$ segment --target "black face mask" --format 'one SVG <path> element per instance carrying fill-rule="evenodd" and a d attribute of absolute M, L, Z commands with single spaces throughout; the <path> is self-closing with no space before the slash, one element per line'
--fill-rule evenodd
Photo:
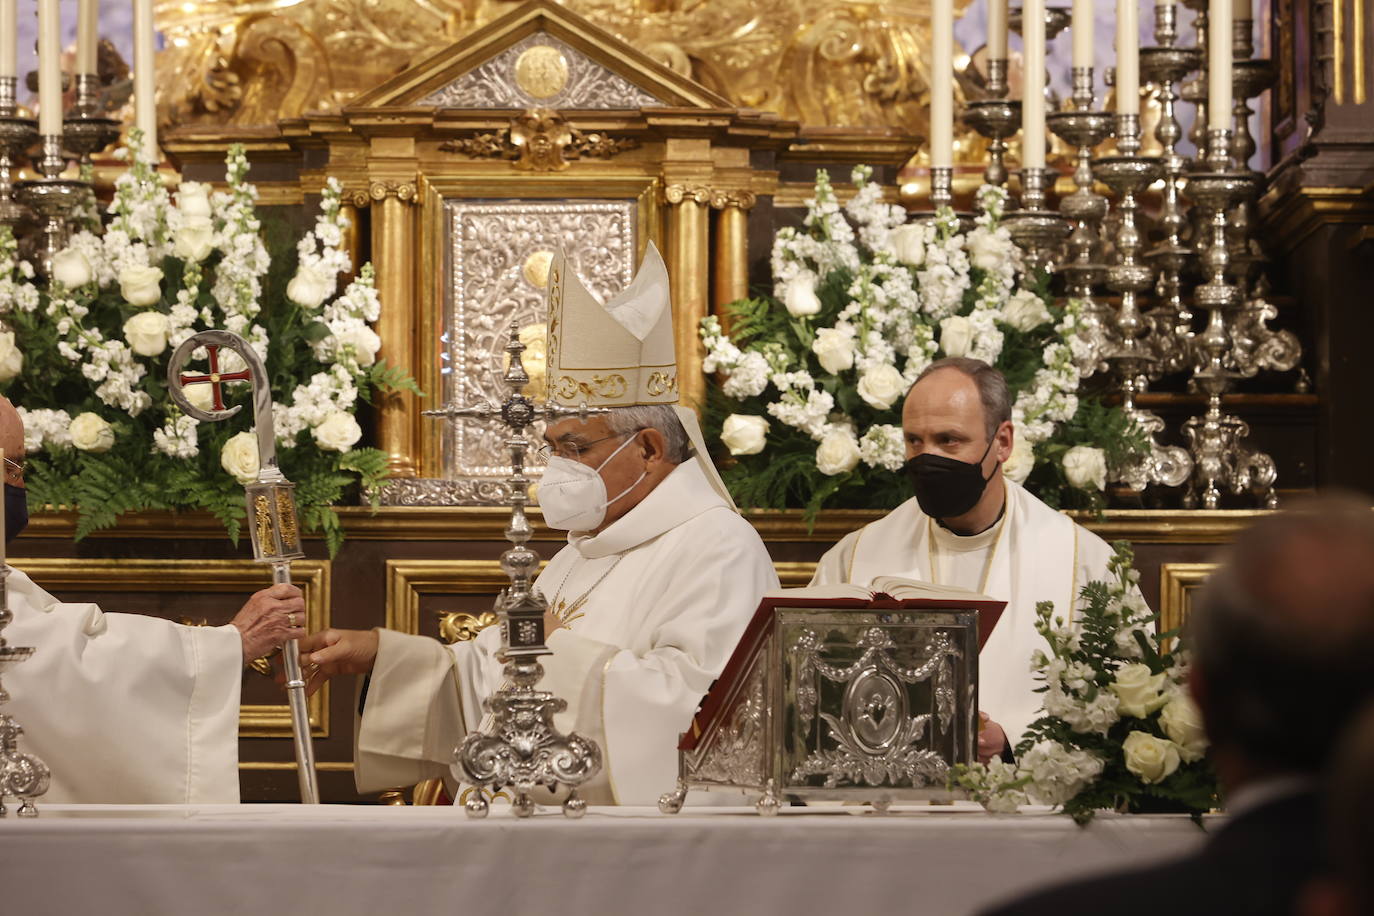
<path fill-rule="evenodd" d="M 6 543 L 19 536 L 26 527 L 29 520 L 27 501 L 27 490 L 7 483 L 4 486 L 4 515 L 5 537 Z"/>
<path fill-rule="evenodd" d="M 994 438 L 978 461 L 971 463 L 929 453 L 916 456 L 906 462 L 904 469 L 911 482 L 920 507 L 928 515 L 938 520 L 960 516 L 972 510 L 981 497 L 991 476 L 987 478 L 982 477 L 981 465 L 991 448 Z"/>

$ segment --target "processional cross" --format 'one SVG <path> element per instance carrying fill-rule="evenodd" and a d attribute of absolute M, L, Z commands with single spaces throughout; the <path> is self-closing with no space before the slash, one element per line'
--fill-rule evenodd
<path fill-rule="evenodd" d="M 493 794 L 506 787 L 514 789 L 513 812 L 522 818 L 533 814 L 534 804 L 529 792 L 542 785 L 552 791 L 563 785 L 571 790 L 562 807 L 565 815 L 576 818 L 585 813 L 586 801 L 578 796 L 577 788 L 601 770 L 601 751 L 593 741 L 575 734 L 563 735 L 555 729 L 552 716 L 567 709 L 567 703 L 550 692 L 534 689 L 544 672 L 537 658 L 551 653 L 545 644 L 544 616 L 549 604 L 532 582 L 540 556 L 526 545 L 533 533 L 525 513 L 530 481 L 525 477 L 526 431 L 536 421 L 609 413 L 607 408 L 570 408 L 548 403 L 537 405 L 521 393 L 530 380 L 520 356 L 527 347 L 520 341 L 518 323 L 512 323 L 506 350 L 511 359 L 503 379 L 510 391 L 502 404 L 487 402 L 471 406 L 449 405 L 423 414 L 455 421 L 464 418 L 496 421 L 506 428 L 512 468 L 509 480 L 511 519 L 504 533 L 513 546 L 501 555 L 501 565 L 511 582 L 497 597 L 494 608 L 500 622 L 503 685 L 482 706 L 492 716 L 491 733 L 469 732 L 455 755 L 465 777 L 475 788 L 465 806 L 468 816 L 483 818 L 490 807 L 483 790 Z"/>
<path fill-rule="evenodd" d="M 231 381 L 249 381 L 252 385 L 255 432 L 258 446 L 259 468 L 256 481 L 245 486 L 250 536 L 256 562 L 271 564 L 274 584 L 291 584 L 290 561 L 304 557 L 294 497 L 294 484 L 283 475 L 277 464 L 272 399 L 265 364 L 244 338 L 224 330 L 206 330 L 189 337 L 173 353 L 167 369 L 168 393 L 187 415 L 207 423 L 228 419 L 240 412 L 242 406 L 224 407 L 222 384 Z M 297 640 L 291 639 L 282 648 L 302 803 L 318 804 L 319 797 L 306 696 Z M 199 346 L 207 349 L 210 367 L 208 375 L 182 375 L 181 368 Z M 209 383 L 212 395 L 212 410 L 197 409 L 186 397 L 184 386 Z M 220 372 L 219 351 L 225 348 L 237 354 L 245 364 L 245 370 L 229 373 Z"/>

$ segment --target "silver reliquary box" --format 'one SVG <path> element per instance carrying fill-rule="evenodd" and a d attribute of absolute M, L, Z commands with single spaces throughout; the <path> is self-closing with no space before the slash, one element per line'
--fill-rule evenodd
<path fill-rule="evenodd" d="M 907 800 L 945 800 L 963 796 L 947 784 L 951 766 L 975 761 L 978 720 L 978 652 L 1005 604 L 973 593 L 901 580 L 878 580 L 871 591 L 850 586 L 784 590 L 765 597 L 726 668 L 706 697 L 679 745 L 679 780 L 676 790 L 662 797 L 660 809 L 675 814 L 691 789 L 730 788 L 756 794 L 759 813 L 772 814 L 786 799 L 868 802 L 880 807 Z"/>

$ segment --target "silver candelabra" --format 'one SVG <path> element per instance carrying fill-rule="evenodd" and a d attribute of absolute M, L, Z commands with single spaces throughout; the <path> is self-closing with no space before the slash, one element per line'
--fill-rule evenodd
<path fill-rule="evenodd" d="M 471 731 L 457 750 L 457 761 L 467 780 L 480 790 L 472 792 L 464 808 L 470 817 L 485 817 L 490 806 L 485 795 L 509 787 L 515 791 L 512 805 L 515 815 L 528 818 L 535 810 L 531 792 L 538 787 L 571 789 L 561 808 L 567 817 L 581 817 L 587 805 L 576 790 L 601 769 L 601 751 L 593 741 L 575 734 L 562 735 L 554 726 L 553 716 L 567 708 L 566 701 L 536 687 L 544 672 L 537 658 L 550 653 L 545 644 L 544 619 L 549 604 L 533 583 L 540 556 L 526 545 L 533 533 L 525 512 L 529 481 L 524 474 L 528 427 L 539 421 L 608 413 L 607 408 L 571 408 L 550 404 L 537 405 L 521 393 L 530 380 L 520 358 L 526 346 L 519 341 L 518 324 L 512 324 L 506 350 L 510 358 L 504 380 L 510 392 L 502 404 L 489 402 L 468 406 L 451 405 L 424 413 L 428 416 L 498 422 L 508 430 L 507 443 L 511 457 L 510 497 L 511 519 L 504 533 L 512 546 L 502 554 L 501 564 L 511 583 L 497 598 L 494 609 L 499 618 L 504 666 L 502 687 L 482 703 L 491 720 L 490 733 Z"/>

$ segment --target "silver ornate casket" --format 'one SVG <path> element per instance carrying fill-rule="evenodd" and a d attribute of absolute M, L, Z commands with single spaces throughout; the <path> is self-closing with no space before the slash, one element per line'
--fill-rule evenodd
<path fill-rule="evenodd" d="M 771 815 L 785 799 L 869 802 L 881 808 L 902 800 L 949 800 L 963 795 L 947 786 L 950 767 L 977 759 L 979 613 L 988 632 L 1002 607 L 1002 602 L 933 600 L 790 599 L 766 597 L 725 671 L 712 687 L 679 747 L 678 787 L 659 801 L 664 813 L 677 813 L 690 788 L 730 788 L 758 794 L 758 811 Z"/>

